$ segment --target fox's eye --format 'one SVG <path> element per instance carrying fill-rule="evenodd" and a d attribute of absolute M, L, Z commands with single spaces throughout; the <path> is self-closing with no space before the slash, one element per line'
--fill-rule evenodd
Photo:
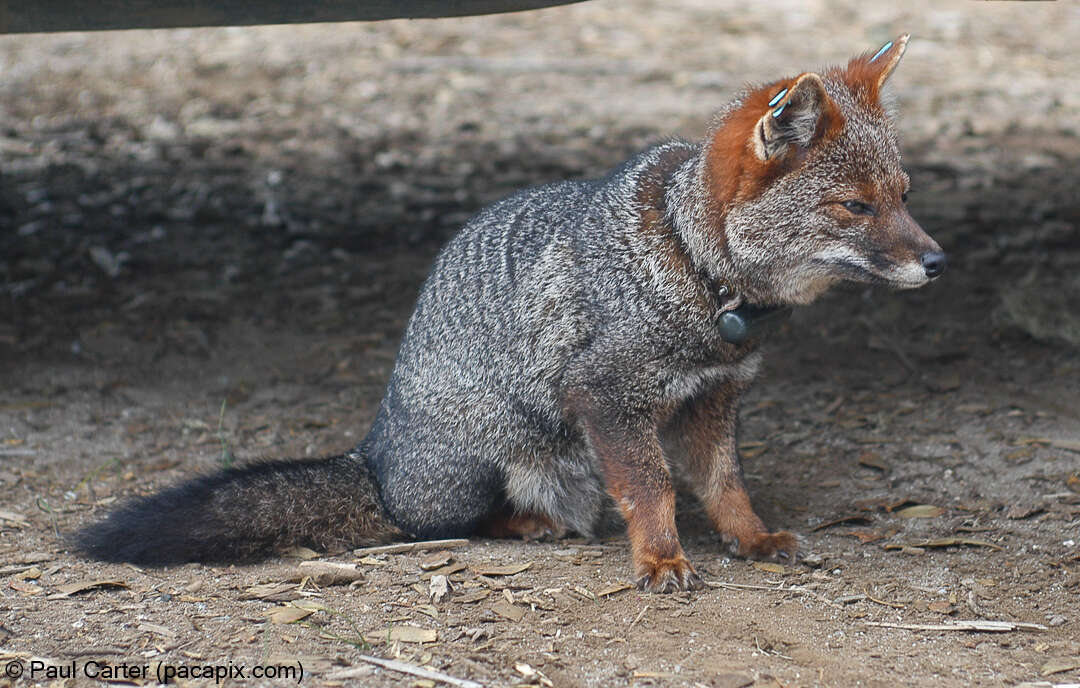
<path fill-rule="evenodd" d="M 843 201 L 842 204 L 844 208 L 853 214 L 858 215 L 874 215 L 875 213 L 873 207 L 868 204 L 861 201 L 853 200 Z"/>

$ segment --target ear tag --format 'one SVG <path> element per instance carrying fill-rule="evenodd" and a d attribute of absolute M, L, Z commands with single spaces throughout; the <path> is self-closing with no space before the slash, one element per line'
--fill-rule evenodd
<path fill-rule="evenodd" d="M 778 93 L 769 101 L 768 106 L 771 107 L 775 106 L 784 96 L 788 92 L 788 88 L 784 88 Z"/>
<path fill-rule="evenodd" d="M 883 46 L 879 50 L 868 62 L 872 62 L 879 58 L 886 52 L 894 45 L 893 41 L 889 41 Z"/>
<path fill-rule="evenodd" d="M 773 113 L 773 117 L 775 118 L 779 118 L 782 112 L 783 112 L 786 107 L 786 102 L 785 104 L 776 109 Z"/>

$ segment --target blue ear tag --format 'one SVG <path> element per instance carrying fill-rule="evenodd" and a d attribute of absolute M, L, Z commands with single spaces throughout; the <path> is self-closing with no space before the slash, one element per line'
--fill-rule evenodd
<path fill-rule="evenodd" d="M 778 118 L 784 110 L 786 107 L 786 102 L 785 104 L 778 108 L 773 112 L 773 116 L 774 118 Z"/>
<path fill-rule="evenodd" d="M 883 46 L 879 50 L 868 62 L 873 62 L 881 56 L 886 52 L 893 46 L 893 42 L 889 41 Z"/>
<path fill-rule="evenodd" d="M 775 106 L 784 96 L 787 93 L 788 89 L 784 88 L 771 99 L 768 104 L 769 107 Z"/>

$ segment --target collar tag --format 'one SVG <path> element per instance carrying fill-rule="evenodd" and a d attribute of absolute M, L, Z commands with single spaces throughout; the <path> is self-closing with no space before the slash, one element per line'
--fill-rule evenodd
<path fill-rule="evenodd" d="M 758 338 L 771 331 L 790 316 L 792 309 L 788 307 L 759 307 L 748 304 L 743 304 L 733 310 L 723 313 L 718 320 L 717 327 L 721 338 L 725 341 L 732 344 L 741 344 L 752 338 Z"/>

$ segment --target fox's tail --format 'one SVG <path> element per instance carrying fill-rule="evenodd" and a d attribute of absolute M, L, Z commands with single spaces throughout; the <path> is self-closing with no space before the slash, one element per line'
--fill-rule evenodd
<path fill-rule="evenodd" d="M 374 480 L 361 453 L 353 452 L 321 460 L 261 462 L 201 477 L 146 497 L 134 499 L 96 523 L 83 528 L 70 539 L 74 549 L 99 560 L 149 565 L 161 565 L 193 561 L 210 562 L 239 562 L 270 554 L 279 548 L 302 545 L 325 551 L 408 538 L 406 534 L 390 523 L 381 504 Z"/>

